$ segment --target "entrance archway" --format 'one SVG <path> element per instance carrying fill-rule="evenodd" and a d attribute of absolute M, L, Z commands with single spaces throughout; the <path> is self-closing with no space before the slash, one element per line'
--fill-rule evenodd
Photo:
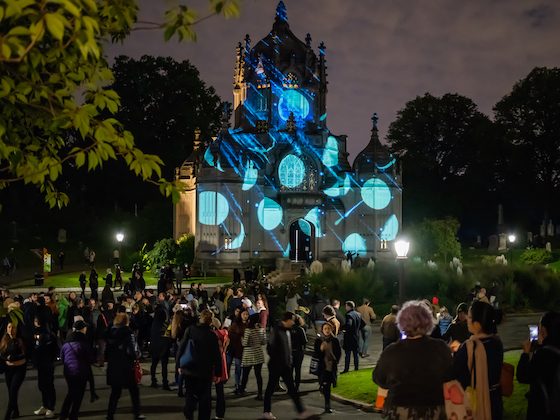
<path fill-rule="evenodd" d="M 298 262 L 308 262 L 312 261 L 314 257 L 315 231 L 315 226 L 306 220 L 301 218 L 293 222 L 290 226 L 290 260 Z"/>

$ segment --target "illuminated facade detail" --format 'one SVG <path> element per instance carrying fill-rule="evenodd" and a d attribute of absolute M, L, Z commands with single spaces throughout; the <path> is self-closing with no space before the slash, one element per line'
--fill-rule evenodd
<path fill-rule="evenodd" d="M 305 261 L 317 258 L 324 261 L 340 259 L 348 250 L 364 257 L 393 258 L 391 241 L 397 236 L 402 222 L 400 165 L 381 143 L 378 137 L 376 114 L 372 119 L 372 131 L 369 143 L 349 165 L 346 136 L 334 134 L 328 127 L 326 103 L 327 94 L 326 47 L 322 42 L 314 50 L 310 34 L 302 41 L 290 30 L 285 4 L 280 0 L 272 29 L 267 36 L 254 44 L 248 35 L 236 48 L 233 85 L 233 108 L 224 105 L 221 127 L 217 133 L 195 133 L 193 152 L 176 171 L 176 178 L 186 187 L 174 209 L 174 237 L 188 233 L 195 234 L 196 264 L 203 263 L 208 272 L 243 267 L 253 258 L 266 259 L 266 265 L 276 265 L 279 259 Z"/>
<path fill-rule="evenodd" d="M 302 160 L 298 157 L 292 154 L 290 154 L 283 158 L 278 168 L 278 174 L 280 181 L 285 187 L 292 188 L 298 187 L 303 181 L 305 176 L 305 166 Z"/>
<path fill-rule="evenodd" d="M 258 205 L 258 219 L 262 227 L 267 230 L 273 230 L 281 223 L 283 214 L 282 207 L 275 201 L 267 197 L 262 200 Z"/>

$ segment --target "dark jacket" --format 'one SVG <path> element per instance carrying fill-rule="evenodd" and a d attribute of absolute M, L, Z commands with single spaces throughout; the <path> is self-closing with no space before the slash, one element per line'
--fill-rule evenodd
<path fill-rule="evenodd" d="M 292 351 L 293 353 L 299 352 L 304 353 L 306 345 L 308 341 L 306 331 L 302 326 L 298 325 L 293 325 L 295 326 L 291 329 Z"/>
<path fill-rule="evenodd" d="M 356 310 L 352 310 L 348 312 L 347 311 L 345 323 L 343 328 L 344 332 L 343 341 L 343 348 L 346 350 L 357 350 L 359 345 L 359 332 L 361 328 L 362 319 L 360 314 Z"/>
<path fill-rule="evenodd" d="M 171 336 L 166 334 L 169 324 L 166 311 L 162 306 L 158 306 L 155 311 L 150 331 L 150 351 L 153 357 L 163 355 L 169 350 L 171 343 Z"/>
<path fill-rule="evenodd" d="M 62 347 L 60 356 L 64 366 L 64 375 L 74 377 L 83 376 L 87 377 L 89 374 L 90 366 L 94 359 L 93 352 L 85 334 L 78 331 L 70 333 L 67 340 Z"/>
<path fill-rule="evenodd" d="M 315 340 L 314 347 L 314 356 L 319 359 L 318 370 L 318 374 L 320 381 L 322 376 L 325 372 L 325 353 L 321 349 L 321 344 L 326 341 L 332 343 L 334 358 L 335 356 L 336 362 L 332 371 L 333 382 L 336 386 L 337 366 L 339 361 L 341 357 L 342 352 L 339 340 L 334 336 L 330 336 L 332 337 L 326 338 L 322 337 Z"/>
<path fill-rule="evenodd" d="M 33 339 L 33 363 L 38 366 L 45 366 L 54 364 L 54 362 L 59 353 L 57 338 L 48 328 L 44 327 L 35 328 Z"/>
<path fill-rule="evenodd" d="M 107 368 L 107 384 L 126 387 L 135 385 L 134 362 L 140 355 L 134 334 L 128 326 L 112 326 L 107 335 L 107 344 L 105 353 L 106 359 L 108 363 Z"/>
<path fill-rule="evenodd" d="M 208 325 L 196 325 L 188 328 L 179 345 L 176 358 L 178 363 L 186 348 L 189 340 L 193 340 L 194 344 L 194 352 L 195 368 L 191 370 L 182 372 L 188 376 L 192 376 L 209 379 L 213 376 L 220 377 L 222 373 L 222 359 L 217 336 Z"/>
<path fill-rule="evenodd" d="M 282 323 L 280 321 L 273 329 L 270 335 L 267 345 L 267 351 L 270 357 L 268 363 L 269 369 L 275 369 L 279 370 L 290 369 L 292 366 L 292 357 L 291 352 L 293 340 L 290 332 L 290 338 L 288 338 L 288 334 L 289 330 L 283 327 Z"/>
<path fill-rule="evenodd" d="M 528 400 L 527 415 L 527 420 L 549 420 L 558 419 L 560 414 L 560 348 L 549 344 L 546 339 L 543 342 L 543 346 L 536 350 L 531 358 L 528 353 L 522 353 L 516 372 L 517 378 L 520 383 L 531 384 L 527 396 Z"/>
<path fill-rule="evenodd" d="M 373 373 L 373 381 L 383 388 L 388 389 L 388 395 L 385 403 L 387 407 L 395 406 L 410 407 L 426 407 L 444 405 L 442 386 L 447 379 L 452 363 L 451 353 L 448 347 L 443 341 L 425 336 L 417 339 L 409 339 L 396 342 L 385 349 L 381 354 Z"/>

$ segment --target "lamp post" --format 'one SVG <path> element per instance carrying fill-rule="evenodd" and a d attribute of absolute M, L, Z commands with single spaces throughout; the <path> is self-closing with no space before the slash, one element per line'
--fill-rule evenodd
<path fill-rule="evenodd" d="M 405 278 L 404 266 L 410 246 L 410 242 L 402 239 L 395 241 L 394 247 L 397 256 L 396 258 L 399 264 L 399 279 L 398 302 L 401 306 L 404 300 L 405 290 L 405 284 L 404 286 Z"/>
<path fill-rule="evenodd" d="M 122 232 L 118 232 L 115 236 L 116 239 L 119 244 L 119 253 L 118 264 L 120 265 L 121 260 L 122 256 L 122 243 L 124 239 L 124 235 Z"/>
<path fill-rule="evenodd" d="M 508 236 L 508 241 L 510 244 L 509 249 L 510 255 L 510 259 L 512 265 L 513 263 L 513 247 L 516 240 L 516 235 L 512 233 L 511 232 Z"/>

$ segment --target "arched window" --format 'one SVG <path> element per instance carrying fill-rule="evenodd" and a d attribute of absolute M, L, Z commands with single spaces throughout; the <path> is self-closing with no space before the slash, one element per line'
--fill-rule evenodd
<path fill-rule="evenodd" d="M 278 168 L 278 173 L 281 184 L 285 187 L 290 188 L 295 188 L 301 185 L 305 177 L 306 173 L 306 169 L 302 159 L 292 154 L 284 156 Z"/>

